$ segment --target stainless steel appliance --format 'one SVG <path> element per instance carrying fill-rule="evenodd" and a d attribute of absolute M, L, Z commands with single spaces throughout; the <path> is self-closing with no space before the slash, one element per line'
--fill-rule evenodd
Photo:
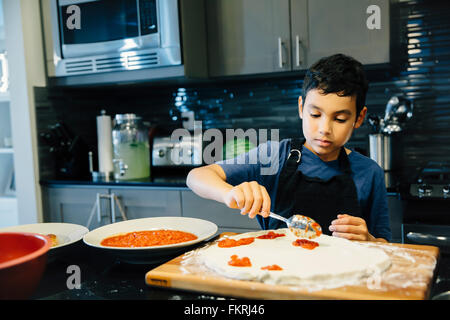
<path fill-rule="evenodd" d="M 429 162 L 424 167 L 419 170 L 417 175 L 410 185 L 408 189 L 403 192 L 402 197 L 404 201 L 402 232 L 402 239 L 404 243 L 431 245 L 439 247 L 441 251 L 441 258 L 439 264 L 435 283 L 432 294 L 433 295 L 450 290 L 450 198 L 448 194 L 450 183 L 450 162 Z"/>
<path fill-rule="evenodd" d="M 47 68 L 50 77 L 67 77 L 101 74 L 107 72 L 121 72 L 123 80 L 139 80 L 157 78 L 166 78 L 186 75 L 190 67 L 194 76 L 207 74 L 206 63 L 206 32 L 203 1 L 195 0 L 43 0 L 42 5 L 47 65 L 52 64 L 51 68 Z M 121 80 L 119 77 L 95 78 L 95 83 Z M 79 84 L 76 82 L 67 80 L 67 84 Z M 123 77 L 124 70 L 129 74 Z M 137 73 L 144 68 L 146 72 Z M 85 82 L 91 79 L 85 77 Z"/>
<path fill-rule="evenodd" d="M 152 166 L 157 167 L 163 167 L 198 166 L 202 165 L 202 157 L 203 147 L 202 136 L 201 132 L 187 136 L 183 136 L 178 140 L 174 140 L 169 136 L 165 136 L 155 137 L 153 141 L 152 154 Z"/>
<path fill-rule="evenodd" d="M 389 100 L 386 106 L 384 118 L 382 119 L 376 115 L 369 115 L 368 120 L 372 128 L 372 134 L 369 135 L 369 140 L 370 158 L 377 162 L 380 167 L 385 171 L 385 183 L 387 188 L 394 186 L 393 172 L 398 161 L 400 152 L 397 142 L 398 138 L 397 134 L 401 132 L 406 124 L 413 116 L 413 105 L 411 101 L 401 96 L 392 96 Z"/>
<path fill-rule="evenodd" d="M 370 158 L 375 161 L 384 170 L 385 174 L 385 183 L 386 187 L 392 186 L 392 182 L 391 171 L 393 169 L 392 136 L 382 133 L 378 133 L 369 135 L 369 140 Z"/>
<path fill-rule="evenodd" d="M 440 246 L 444 250 L 450 252 L 450 198 L 449 194 L 450 180 L 450 163 L 430 162 L 418 171 L 420 172 L 409 187 L 409 192 L 402 195 L 405 202 L 403 217 L 403 237 L 404 242 L 412 242 Z"/>
<path fill-rule="evenodd" d="M 420 173 L 416 180 L 411 184 L 410 189 L 410 194 L 415 197 L 424 198 L 446 199 L 450 199 L 450 163 L 434 162 L 429 162 L 425 167 L 421 169 Z"/>

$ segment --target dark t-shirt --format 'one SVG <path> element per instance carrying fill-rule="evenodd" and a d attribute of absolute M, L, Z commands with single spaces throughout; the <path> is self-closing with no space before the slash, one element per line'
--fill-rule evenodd
<path fill-rule="evenodd" d="M 276 194 L 280 173 L 290 152 L 291 144 L 291 139 L 285 139 L 281 141 L 269 141 L 234 159 L 216 162 L 224 169 L 228 183 L 234 186 L 247 181 L 256 181 L 267 189 L 271 199 L 271 210 L 275 209 Z M 384 172 L 375 161 L 353 150 L 348 156 L 352 172 L 352 177 L 356 187 L 359 203 L 363 214 L 369 217 L 369 221 L 366 221 L 369 231 L 375 238 L 382 238 L 391 241 L 391 234 L 384 176 Z M 301 164 L 297 167 L 304 175 L 327 180 L 336 175 L 342 174 L 337 160 L 325 162 L 304 146 L 302 150 Z M 321 226 L 325 229 L 329 226 Z"/>

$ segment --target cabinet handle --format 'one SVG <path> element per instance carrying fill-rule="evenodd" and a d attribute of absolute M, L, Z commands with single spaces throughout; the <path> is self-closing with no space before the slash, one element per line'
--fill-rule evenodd
<path fill-rule="evenodd" d="M 278 47 L 279 63 L 279 67 L 282 69 L 284 65 L 283 56 L 283 43 L 281 37 L 278 37 Z"/>
<path fill-rule="evenodd" d="M 406 236 L 408 239 L 417 243 L 421 243 L 428 244 L 435 246 L 441 245 L 446 246 L 450 245 L 450 238 L 445 236 L 438 236 L 431 234 L 427 233 L 413 232 L 409 232 Z"/>
<path fill-rule="evenodd" d="M 110 207 L 111 213 L 110 211 L 111 217 L 111 223 L 115 223 L 115 202 L 114 204 L 115 194 L 113 193 L 111 193 L 110 198 Z"/>
<path fill-rule="evenodd" d="M 0 90 L 3 91 L 7 91 L 8 89 L 9 83 L 8 76 L 9 78 L 8 63 L 6 56 L 6 53 L 2 53 L 1 55 L 0 53 L 0 60 L 1 64 L 2 74 L 0 81 Z"/>
<path fill-rule="evenodd" d="M 101 198 L 99 193 L 97 193 L 96 196 L 97 211 L 97 215 L 98 223 L 101 223 Z"/>
<path fill-rule="evenodd" d="M 413 232 L 409 232 L 406 236 L 410 240 L 417 243 L 422 244 L 420 243 L 427 244 L 436 246 L 440 245 L 445 246 L 449 246 L 450 244 L 450 238 L 447 236 L 437 236 L 432 234 L 422 233 Z"/>
<path fill-rule="evenodd" d="M 302 62 L 300 59 L 300 40 L 299 35 L 296 35 L 295 41 L 296 43 L 296 66 L 299 67 L 301 66 Z"/>

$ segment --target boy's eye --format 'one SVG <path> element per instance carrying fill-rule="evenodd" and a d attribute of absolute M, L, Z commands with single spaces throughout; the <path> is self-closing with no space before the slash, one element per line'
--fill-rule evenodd
<path fill-rule="evenodd" d="M 345 119 L 342 119 L 336 118 L 335 120 L 339 122 L 340 123 L 344 123 L 348 120 Z"/>
<path fill-rule="evenodd" d="M 319 115 L 321 114 L 310 114 L 312 118 L 313 117 L 316 118 L 321 116 Z"/>

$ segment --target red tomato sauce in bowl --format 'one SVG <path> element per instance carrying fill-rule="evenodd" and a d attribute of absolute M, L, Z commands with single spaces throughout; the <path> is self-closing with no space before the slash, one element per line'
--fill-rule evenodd
<path fill-rule="evenodd" d="M 108 237 L 102 240 L 100 244 L 103 246 L 120 247 L 139 247 L 158 246 L 174 244 L 196 240 L 198 237 L 191 233 L 181 231 L 173 230 L 152 230 L 148 231 L 137 231 L 119 235 Z"/>

